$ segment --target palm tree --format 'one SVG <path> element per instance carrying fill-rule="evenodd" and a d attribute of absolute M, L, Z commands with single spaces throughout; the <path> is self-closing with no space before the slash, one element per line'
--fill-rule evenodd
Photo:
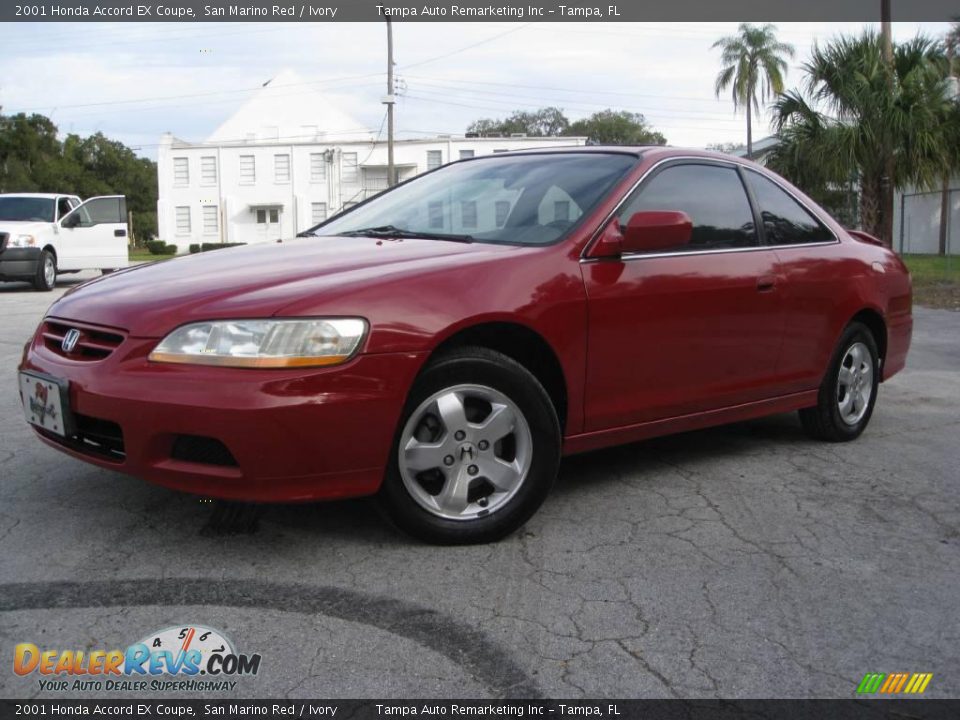
<path fill-rule="evenodd" d="M 730 87 L 735 108 L 746 106 L 747 130 L 747 156 L 751 157 L 753 152 L 752 133 L 752 110 L 760 111 L 760 101 L 766 102 L 784 91 L 783 77 L 787 70 L 786 57 L 791 58 L 795 55 L 793 45 L 777 41 L 776 26 L 769 23 L 759 27 L 746 23 L 741 23 L 737 34 L 717 40 L 712 47 L 721 49 L 722 68 L 716 79 L 715 90 L 717 97 Z"/>
<path fill-rule="evenodd" d="M 941 195 L 941 211 L 938 243 L 940 255 L 946 255 L 947 248 L 948 227 L 951 215 L 950 202 L 950 175 L 947 171 L 943 176 Z M 958 75 L 956 61 L 960 53 L 960 17 L 954 17 L 951 28 L 944 37 L 944 45 L 947 58 L 949 72 L 954 78 Z M 954 138 L 956 139 L 960 132 L 956 124 L 960 121 L 957 116 L 960 112 L 958 112 L 953 119 L 954 125 Z M 960 151 L 960 148 L 955 148 L 955 151 Z"/>
<path fill-rule="evenodd" d="M 895 46 L 893 67 L 884 62 L 881 38 L 870 30 L 857 38 L 841 37 L 822 47 L 815 46 L 804 68 L 807 75 L 806 94 L 796 90 L 783 94 L 775 104 L 775 126 L 781 143 L 773 163 L 803 167 L 811 175 L 818 175 L 820 182 L 835 185 L 846 183 L 855 170 L 860 183 L 860 226 L 892 245 L 893 189 L 912 185 L 932 189 L 958 162 L 956 152 L 951 150 L 950 129 L 956 108 L 949 97 L 948 67 L 942 45 L 922 36 Z"/>

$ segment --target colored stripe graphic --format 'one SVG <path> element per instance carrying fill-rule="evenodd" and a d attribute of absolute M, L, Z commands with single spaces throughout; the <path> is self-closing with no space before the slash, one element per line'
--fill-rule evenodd
<path fill-rule="evenodd" d="M 859 694 L 872 694 L 876 693 L 887 694 L 923 694 L 933 677 L 933 673 L 866 673 L 855 691 Z"/>

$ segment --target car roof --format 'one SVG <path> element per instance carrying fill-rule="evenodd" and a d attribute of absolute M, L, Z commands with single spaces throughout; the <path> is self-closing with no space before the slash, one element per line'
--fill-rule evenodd
<path fill-rule="evenodd" d="M 78 197 L 68 193 L 4 193 L 0 194 L 0 198 L 5 197 L 26 197 L 31 198 L 54 199 L 61 197 Z"/>
<path fill-rule="evenodd" d="M 522 149 L 475 157 L 469 160 L 487 160 L 498 157 L 512 156 L 579 153 L 614 154 L 626 154 L 641 158 L 665 159 L 672 157 L 692 157 L 722 160 L 750 166 L 757 166 L 753 162 L 744 158 L 708 150 L 658 145 L 571 145 L 551 147 Z"/>

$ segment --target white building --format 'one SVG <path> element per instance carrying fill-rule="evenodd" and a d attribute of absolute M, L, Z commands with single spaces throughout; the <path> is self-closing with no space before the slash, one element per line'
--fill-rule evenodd
<path fill-rule="evenodd" d="M 186 250 L 190 244 L 218 242 L 256 243 L 290 237 L 387 187 L 387 143 L 334 107 L 318 93 L 303 90 L 310 85 L 287 70 L 266 85 L 202 143 L 185 142 L 168 133 L 162 137 L 158 155 L 158 238 Z M 586 137 L 545 138 L 523 137 L 495 138 L 442 136 L 424 139 L 407 139 L 395 141 L 395 163 L 400 181 L 450 161 L 518 149 L 586 144 Z"/>

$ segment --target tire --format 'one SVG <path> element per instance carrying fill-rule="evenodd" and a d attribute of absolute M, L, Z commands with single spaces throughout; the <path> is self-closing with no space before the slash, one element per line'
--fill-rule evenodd
<path fill-rule="evenodd" d="M 102 269 L 101 271 L 101 275 L 104 276 L 109 275 L 115 272 L 115 269 L 111 268 L 109 269 Z"/>
<path fill-rule="evenodd" d="M 433 544 L 471 544 L 497 541 L 522 526 L 544 501 L 556 478 L 560 460 L 561 432 L 555 408 L 539 380 L 523 366 L 503 354 L 482 347 L 467 347 L 451 352 L 431 362 L 416 380 L 406 403 L 394 439 L 387 470 L 378 499 L 388 518 L 406 533 Z"/>
<path fill-rule="evenodd" d="M 49 250 L 42 250 L 38 259 L 37 268 L 34 276 L 31 281 L 34 288 L 39 291 L 50 291 L 55 287 L 56 281 L 56 258 Z"/>
<path fill-rule="evenodd" d="M 877 397 L 880 375 L 879 355 L 875 339 L 867 326 L 855 321 L 847 327 L 841 337 L 819 390 L 817 406 L 799 411 L 801 423 L 806 433 L 813 438 L 833 442 L 851 441 L 860 436 L 870 421 Z M 863 396 L 869 388 L 869 396 Z"/>

